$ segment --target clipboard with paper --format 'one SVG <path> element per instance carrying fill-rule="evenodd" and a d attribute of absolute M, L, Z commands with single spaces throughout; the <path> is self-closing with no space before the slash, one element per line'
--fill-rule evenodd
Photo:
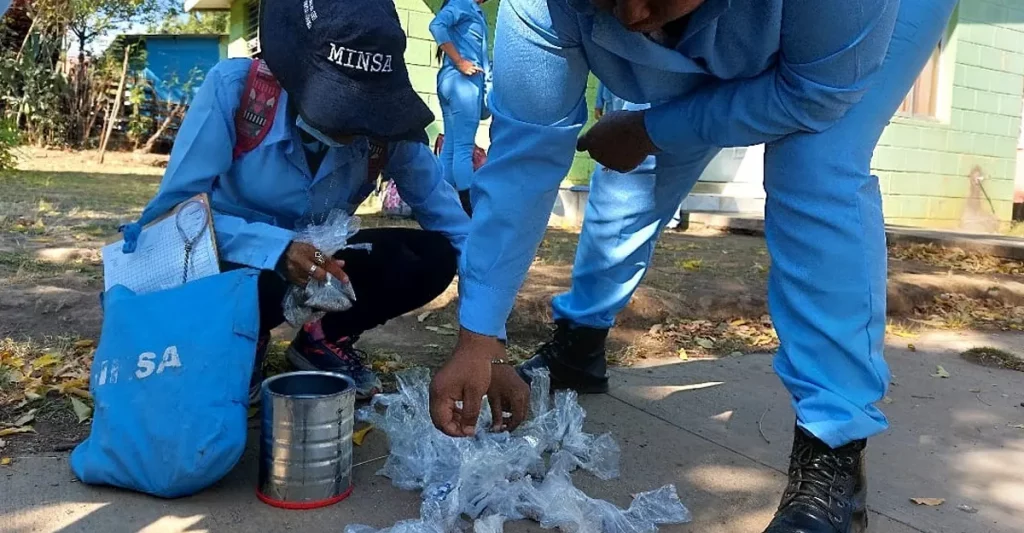
<path fill-rule="evenodd" d="M 167 214 L 147 225 L 139 233 L 135 250 L 129 254 L 124 252 L 124 239 L 105 246 L 102 250 L 105 290 L 109 290 L 116 285 L 122 285 L 139 295 L 173 288 L 193 280 L 215 275 L 220 271 L 212 213 L 207 195 L 203 192 L 178 205 Z"/>

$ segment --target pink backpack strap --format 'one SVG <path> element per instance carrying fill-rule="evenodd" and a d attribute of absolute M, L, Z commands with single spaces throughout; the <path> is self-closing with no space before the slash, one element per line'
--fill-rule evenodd
<path fill-rule="evenodd" d="M 282 90 L 280 85 L 262 59 L 254 59 L 250 66 L 240 105 L 235 117 L 236 142 L 233 151 L 233 159 L 236 160 L 246 153 L 256 148 L 264 140 L 272 126 Z"/>

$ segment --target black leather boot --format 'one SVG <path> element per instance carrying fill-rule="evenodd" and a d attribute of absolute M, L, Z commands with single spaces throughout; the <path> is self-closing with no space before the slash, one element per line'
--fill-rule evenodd
<path fill-rule="evenodd" d="M 866 440 L 856 441 L 837 449 L 832 449 L 826 444 L 796 427 L 789 471 L 789 483 L 774 518 L 764 533 L 864 533 L 867 528 L 865 457 Z"/>
<path fill-rule="evenodd" d="M 606 359 L 605 344 L 608 333 L 608 329 L 598 329 L 573 325 L 569 320 L 558 320 L 552 340 L 539 347 L 535 356 L 518 366 L 517 371 L 524 380 L 530 382 L 530 371 L 546 367 L 550 373 L 552 390 L 571 389 L 583 394 L 593 394 L 608 392 L 607 363 Z"/>

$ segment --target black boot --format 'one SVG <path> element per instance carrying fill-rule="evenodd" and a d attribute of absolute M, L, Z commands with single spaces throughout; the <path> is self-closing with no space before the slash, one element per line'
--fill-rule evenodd
<path fill-rule="evenodd" d="M 552 390 L 571 389 L 583 394 L 593 394 L 608 392 L 608 383 L 605 344 L 608 333 L 608 329 L 598 329 L 572 325 L 569 320 L 558 320 L 552 340 L 541 346 L 535 356 L 518 366 L 517 370 L 522 378 L 528 382 L 530 371 L 546 367 L 550 373 Z"/>
<path fill-rule="evenodd" d="M 864 533 L 867 528 L 865 457 L 866 440 L 855 441 L 835 450 L 797 427 L 795 433 L 789 473 L 789 483 L 773 520 L 764 533 Z"/>

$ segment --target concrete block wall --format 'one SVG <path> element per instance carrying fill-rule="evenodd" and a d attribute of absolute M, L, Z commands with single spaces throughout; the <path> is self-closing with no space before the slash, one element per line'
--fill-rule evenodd
<path fill-rule="evenodd" d="M 872 167 L 881 180 L 886 221 L 891 224 L 945 228 L 959 228 L 970 191 L 969 174 L 976 165 L 983 172 L 981 206 L 1004 223 L 1011 218 L 1017 148 L 1024 94 L 1024 3 L 1020 0 L 962 0 L 950 29 L 940 69 L 939 112 L 935 120 L 896 116 L 884 133 L 873 158 Z"/>

